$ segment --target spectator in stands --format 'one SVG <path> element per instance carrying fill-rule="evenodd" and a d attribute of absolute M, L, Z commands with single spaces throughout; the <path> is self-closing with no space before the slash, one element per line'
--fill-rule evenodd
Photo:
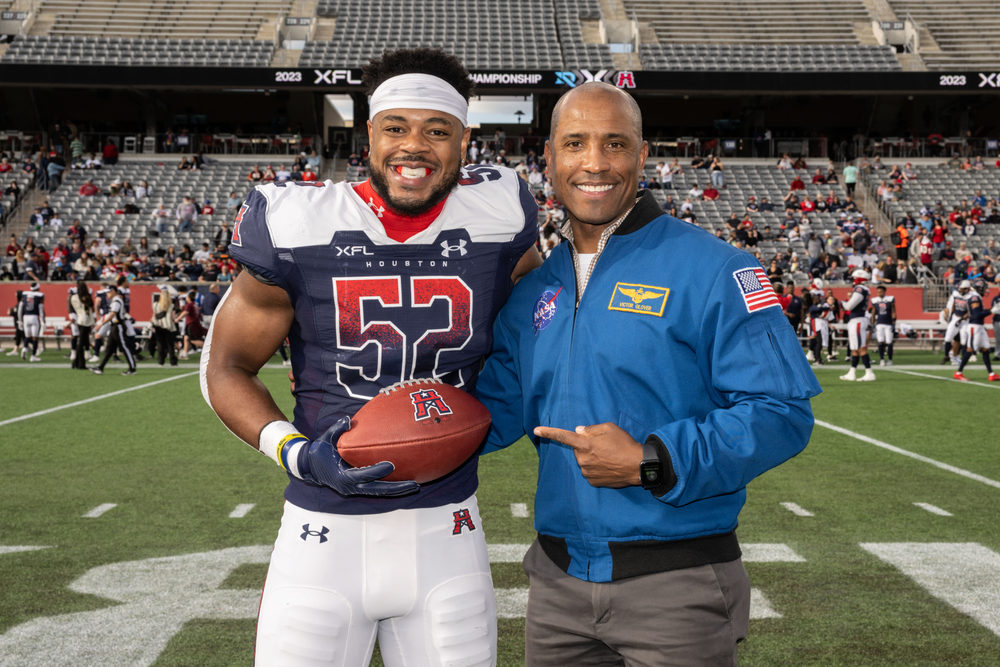
<path fill-rule="evenodd" d="M 918 176 L 916 171 L 913 167 L 911 163 L 907 162 L 904 168 L 901 173 L 903 181 L 917 180 Z"/>
<path fill-rule="evenodd" d="M 78 134 L 74 134 L 70 143 L 71 164 L 73 168 L 78 168 L 83 162 L 82 158 L 84 150 L 84 145 Z"/>
<path fill-rule="evenodd" d="M 116 164 L 118 160 L 119 154 L 117 147 L 110 138 L 108 138 L 103 148 L 103 161 L 105 165 L 111 166 Z"/>
<path fill-rule="evenodd" d="M 703 196 L 704 192 L 699 186 L 697 182 L 693 182 L 692 186 L 688 194 L 689 200 L 701 200 Z"/>
<path fill-rule="evenodd" d="M 29 218 L 29 226 L 35 231 L 40 230 L 45 224 L 45 220 L 41 213 L 40 208 L 36 207 L 33 212 Z"/>
<path fill-rule="evenodd" d="M 795 170 L 808 170 L 808 166 L 806 162 L 802 156 L 799 156 L 794 162 L 792 168 Z"/>
<path fill-rule="evenodd" d="M 263 177 L 263 182 L 274 182 L 277 178 L 276 174 L 272 167 L 269 164 L 265 169 Z"/>
<path fill-rule="evenodd" d="M 745 211 L 751 213 L 755 213 L 759 212 L 760 208 L 756 201 L 755 196 L 751 195 L 748 199 L 745 209 Z"/>
<path fill-rule="evenodd" d="M 924 230 L 921 228 L 916 232 L 918 240 L 918 252 L 920 261 L 922 265 L 929 270 L 932 268 L 933 260 L 933 244 L 930 236 L 926 234 Z"/>
<path fill-rule="evenodd" d="M 777 163 L 777 170 L 788 170 L 792 169 L 792 162 L 788 154 L 784 153 Z"/>
<path fill-rule="evenodd" d="M 791 183 L 789 188 L 789 192 L 793 192 L 799 190 L 805 190 L 805 185 L 800 176 L 796 174 Z"/>
<path fill-rule="evenodd" d="M 101 193 L 101 190 L 94 184 L 92 179 L 88 179 L 80 187 L 78 191 L 78 196 L 87 197 L 95 196 Z"/>
<path fill-rule="evenodd" d="M 206 260 L 211 259 L 211 253 L 209 249 L 209 244 L 205 242 L 201 244 L 201 248 L 193 253 L 192 259 L 196 262 L 200 263 Z"/>
<path fill-rule="evenodd" d="M 10 238 L 10 242 L 6 248 L 5 255 L 7 257 L 12 257 L 16 255 L 19 250 L 21 250 L 21 246 L 17 242 L 17 238 L 15 234 L 11 234 Z"/>
<path fill-rule="evenodd" d="M 713 157 L 710 167 L 710 177 L 712 185 L 717 189 L 725 189 L 725 182 L 724 167 L 720 157 Z"/>
<path fill-rule="evenodd" d="M 194 167 L 193 163 L 192 163 L 187 156 L 184 156 L 178 165 L 176 170 L 183 171 L 191 171 Z"/>
<path fill-rule="evenodd" d="M 202 215 L 214 215 L 214 208 L 211 204 L 210 200 L 207 199 L 203 202 L 200 213 Z"/>
<path fill-rule="evenodd" d="M 136 192 L 134 186 L 127 180 L 123 180 L 119 189 L 119 196 L 126 197 L 136 197 Z"/>
<path fill-rule="evenodd" d="M 693 204 L 690 197 L 687 197 L 683 203 L 681 204 L 680 211 L 682 214 L 687 213 L 693 210 Z"/>
<path fill-rule="evenodd" d="M 784 204 L 786 211 L 798 211 L 800 207 L 799 197 L 795 194 L 795 190 L 790 190 L 783 198 Z"/>
<path fill-rule="evenodd" d="M 169 213 L 165 208 L 165 204 L 160 204 L 157 209 L 152 212 L 153 224 L 158 234 L 163 234 L 168 230 L 169 224 Z"/>
<path fill-rule="evenodd" d="M 826 184 L 839 184 L 839 178 L 834 168 L 831 167 L 827 172 L 825 178 L 826 180 Z"/>
<path fill-rule="evenodd" d="M 962 163 L 960 167 L 961 171 L 971 171 L 973 168 L 970 160 L 967 156 Z"/>
<path fill-rule="evenodd" d="M 203 155 L 202 151 L 200 150 L 196 152 L 191 161 L 191 168 L 195 170 L 199 170 L 203 169 L 207 162 Z"/>
<path fill-rule="evenodd" d="M 892 181 L 901 182 L 903 178 L 902 170 L 899 168 L 898 164 L 894 164 L 888 175 L 888 179 Z"/>
<path fill-rule="evenodd" d="M 102 159 L 94 153 L 90 153 L 90 155 L 88 159 L 81 164 L 84 169 L 97 170 L 101 169 L 103 166 Z"/>
<path fill-rule="evenodd" d="M 695 155 L 691 161 L 691 165 L 692 169 L 701 169 L 705 167 L 706 163 L 705 159 L 697 155 Z"/>
<path fill-rule="evenodd" d="M 702 198 L 707 201 L 714 201 L 720 199 L 720 192 L 716 188 L 714 184 L 709 184 L 707 188 L 703 192 Z"/>
<path fill-rule="evenodd" d="M 264 175 L 262 171 L 260 170 L 259 165 L 255 164 L 252 170 L 248 175 L 247 180 L 254 182 L 259 182 L 263 181 Z"/>
<path fill-rule="evenodd" d="M 817 184 L 821 185 L 827 183 L 827 178 L 822 173 L 820 169 L 816 169 L 811 181 L 813 184 Z"/>
<path fill-rule="evenodd" d="M 885 170 L 885 165 L 881 161 L 881 156 L 875 156 L 874 160 L 871 165 L 871 171 L 880 171 Z"/>
<path fill-rule="evenodd" d="M 977 189 L 972 199 L 972 203 L 976 206 L 981 208 L 987 205 L 987 198 L 983 195 L 981 189 Z"/>
<path fill-rule="evenodd" d="M 13 171 L 13 166 L 9 163 L 9 159 L 5 155 L 5 157 L 0 158 L 0 173 L 8 173 Z"/>
<path fill-rule="evenodd" d="M 3 193 L 4 196 L 12 196 L 17 204 L 20 200 L 22 193 L 17 181 L 12 180 L 4 190 Z"/>
<path fill-rule="evenodd" d="M 892 185 L 890 189 L 891 201 L 899 201 L 897 202 L 905 201 L 907 198 L 902 188 L 901 184 L 897 183 Z"/>
<path fill-rule="evenodd" d="M 816 210 L 816 206 L 809 195 L 805 194 L 803 199 L 800 205 L 800 210 L 804 213 L 811 213 Z"/>
<path fill-rule="evenodd" d="M 307 164 L 304 171 L 301 174 L 301 180 L 304 182 L 317 182 L 318 176 L 316 172 L 312 166 Z"/>
<path fill-rule="evenodd" d="M 175 211 L 178 225 L 178 231 L 183 232 L 190 231 L 194 219 L 197 214 L 197 210 L 193 202 L 193 197 L 185 196 Z"/>

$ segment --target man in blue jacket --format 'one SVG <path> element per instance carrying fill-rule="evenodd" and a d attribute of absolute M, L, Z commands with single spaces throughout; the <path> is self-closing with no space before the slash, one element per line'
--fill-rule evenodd
<path fill-rule="evenodd" d="M 558 245 L 544 265 L 519 282 L 494 325 L 494 349 L 477 384 L 477 395 L 491 411 L 494 423 L 484 452 L 504 448 L 529 432 L 540 456 L 534 523 L 539 535 L 523 562 L 530 581 L 526 631 L 527 667 L 569 665 L 736 665 L 736 645 L 748 632 L 750 586 L 734 531 L 749 481 L 802 451 L 814 426 L 809 400 L 821 391 L 768 280 L 756 259 L 695 226 L 664 215 L 650 192 L 636 198 L 639 175 L 648 153 L 638 107 L 628 94 L 604 83 L 588 83 L 565 94 L 555 107 L 545 154 L 555 189 L 569 216 L 562 232 L 568 242 Z"/>

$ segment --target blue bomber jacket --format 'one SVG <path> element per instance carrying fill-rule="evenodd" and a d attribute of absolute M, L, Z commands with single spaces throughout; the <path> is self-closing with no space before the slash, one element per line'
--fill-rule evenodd
<path fill-rule="evenodd" d="M 695 226 L 665 215 L 648 192 L 608 240 L 576 309 L 576 281 L 569 243 L 559 245 L 543 265 L 520 281 L 494 324 L 494 348 L 479 379 L 475 395 L 490 409 L 493 421 L 484 454 L 510 445 L 540 425 L 572 430 L 577 426 L 614 422 L 639 442 L 652 443 L 665 467 L 664 484 L 650 491 L 637 486 L 618 489 L 593 487 L 582 474 L 570 447 L 531 435 L 539 456 L 538 488 L 535 500 L 535 525 L 541 545 L 553 562 L 576 579 L 599 582 L 736 559 L 741 555 L 734 531 L 751 480 L 804 450 L 814 424 L 809 399 L 822 391 L 757 259 Z"/>

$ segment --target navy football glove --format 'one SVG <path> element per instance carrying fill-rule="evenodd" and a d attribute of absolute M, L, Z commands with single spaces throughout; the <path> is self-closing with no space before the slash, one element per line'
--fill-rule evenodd
<path fill-rule="evenodd" d="M 382 497 L 394 497 L 413 493 L 419 489 L 419 485 L 414 481 L 388 482 L 381 479 L 393 472 L 394 466 L 391 462 L 385 461 L 370 466 L 359 468 L 350 467 L 339 454 L 336 447 L 336 442 L 343 433 L 350 429 L 350 416 L 345 416 L 336 421 L 320 438 L 302 446 L 298 454 L 298 470 L 302 479 L 311 483 L 329 487 L 343 495 L 360 495 Z"/>

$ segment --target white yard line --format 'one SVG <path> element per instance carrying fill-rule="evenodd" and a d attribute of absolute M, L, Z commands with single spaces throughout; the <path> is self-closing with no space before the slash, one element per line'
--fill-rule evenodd
<path fill-rule="evenodd" d="M 98 518 L 108 511 L 116 507 L 118 505 L 114 503 L 104 503 L 94 508 L 82 516 L 82 518 Z"/>
<path fill-rule="evenodd" d="M 48 546 L 0 546 L 0 555 L 10 553 L 33 551 L 52 548 Z"/>
<path fill-rule="evenodd" d="M 957 366 L 932 364 L 895 364 L 892 366 L 879 366 L 876 360 L 872 360 L 872 369 L 875 371 L 897 371 L 901 369 L 921 371 L 957 369 Z M 820 366 L 812 366 L 813 370 L 848 370 L 849 364 L 826 363 Z M 971 370 L 985 370 L 985 365 L 980 362 L 967 364 L 966 369 Z"/>
<path fill-rule="evenodd" d="M 790 502 L 782 502 L 781 505 L 788 510 L 794 514 L 798 516 L 806 517 L 810 517 L 814 516 L 814 514 L 806 510 L 797 504 Z"/>
<path fill-rule="evenodd" d="M 107 398 L 127 393 L 198 374 L 198 371 L 195 371 L 178 375 L 148 383 L 128 388 L 63 405 L 33 413 L 0 421 L 0 426 L 2 426 L 36 417 L 47 415 L 61 410 L 78 406 L 101 400 Z"/>
<path fill-rule="evenodd" d="M 253 508 L 256 504 L 238 504 L 234 510 L 229 514 L 229 518 L 242 518 L 246 516 Z"/>
<path fill-rule="evenodd" d="M 911 458 L 988 485 L 1000 489 L 1000 482 L 985 477 L 974 473 L 889 444 L 817 419 L 815 424 L 842 434 Z"/>
<path fill-rule="evenodd" d="M 972 380 L 965 382 L 957 380 L 952 377 L 944 377 L 898 369 L 894 367 L 890 368 L 884 368 L 880 370 L 939 380 L 943 380 L 961 384 L 978 386 L 995 389 L 1000 389 L 1000 383 L 996 384 L 991 384 L 984 382 L 979 382 Z M 969 366 L 964 370 L 969 370 Z"/>
<path fill-rule="evenodd" d="M 510 510 L 513 517 L 518 518 L 528 518 L 529 515 L 526 503 L 510 503 Z"/>
<path fill-rule="evenodd" d="M 914 505 L 923 509 L 931 513 L 941 516 L 950 517 L 954 515 L 941 508 L 931 504 L 922 502 L 913 502 Z"/>

